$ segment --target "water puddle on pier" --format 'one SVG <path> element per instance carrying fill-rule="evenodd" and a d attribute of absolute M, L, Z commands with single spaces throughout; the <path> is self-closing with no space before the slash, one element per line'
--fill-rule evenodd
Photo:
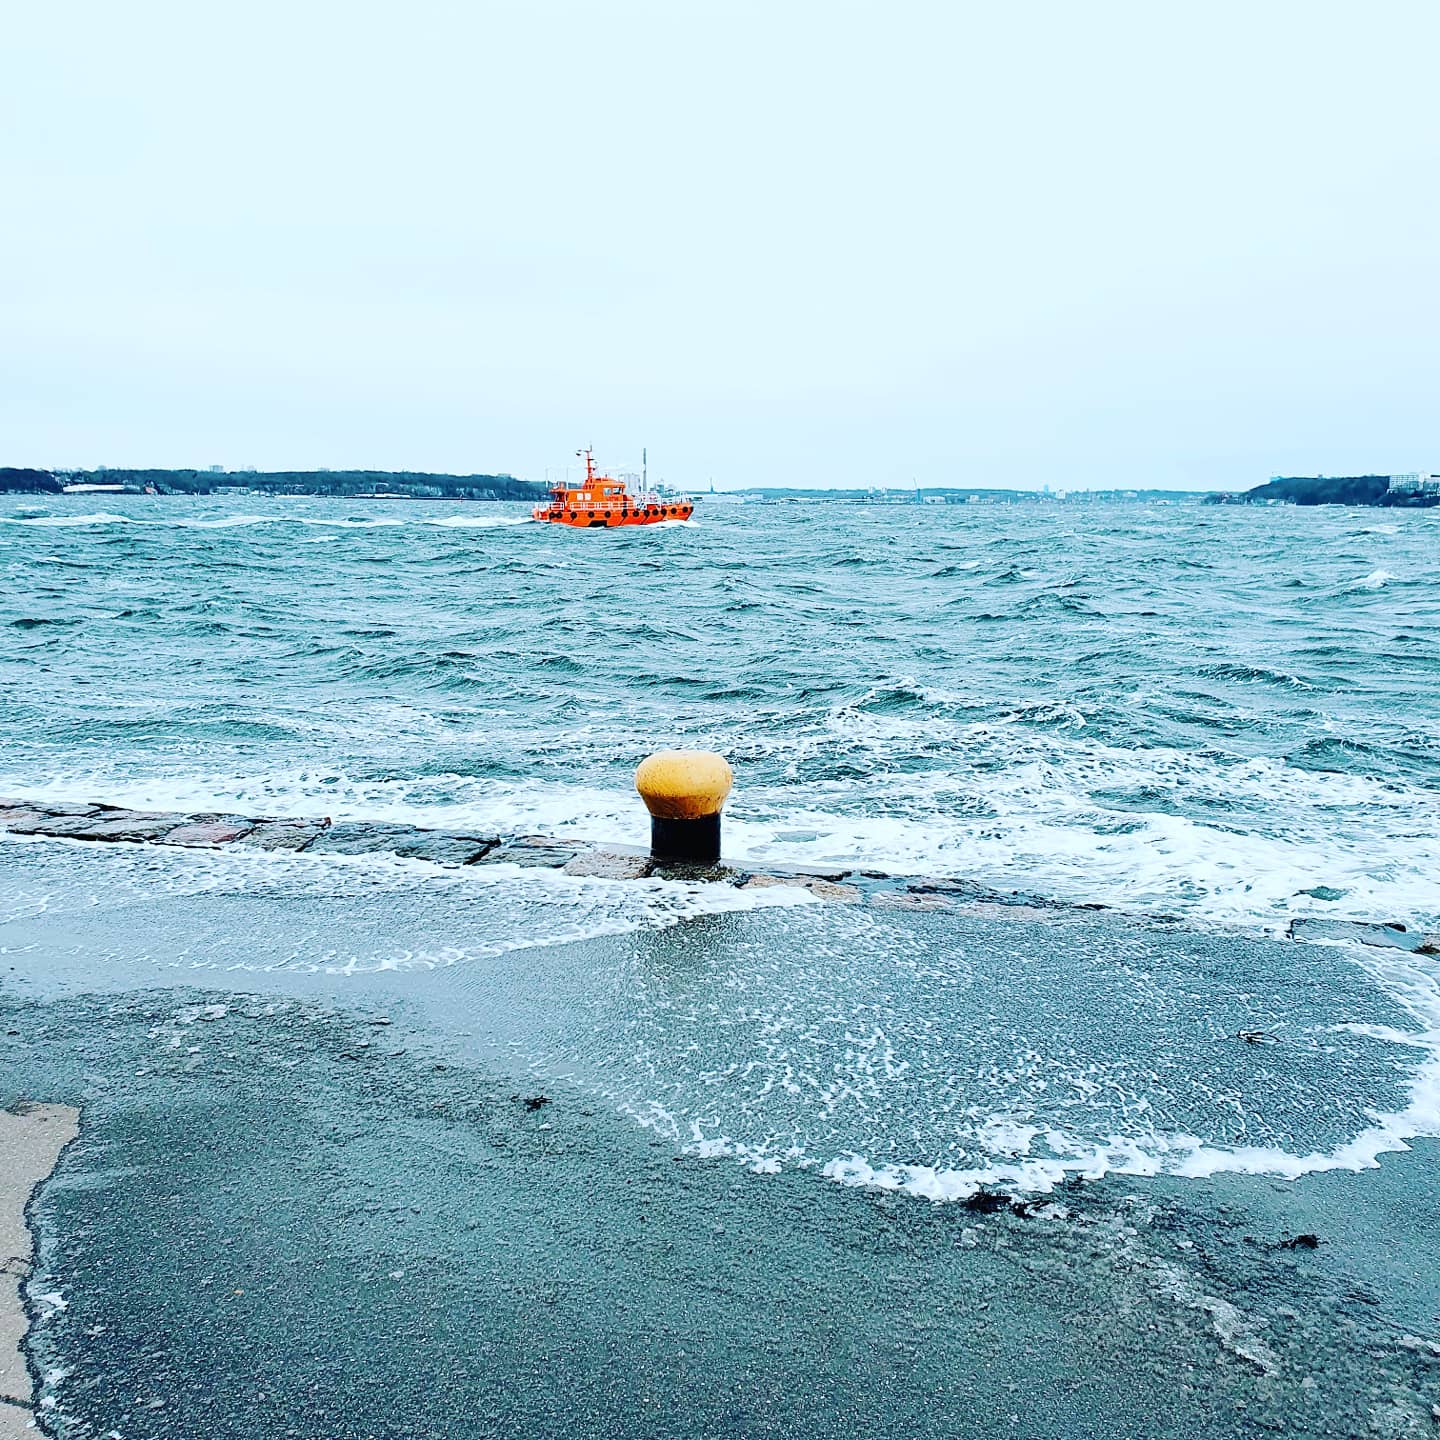
<path fill-rule="evenodd" d="M 64 973 L 72 984 L 172 983 L 257 990 L 302 975 L 328 995 L 410 997 L 438 1040 L 500 1056 L 549 1086 L 578 1086 L 696 1154 L 737 1159 L 761 1174 L 788 1168 L 937 1199 L 964 1198 L 981 1185 L 1045 1194 L 1072 1176 L 1240 1171 L 1291 1177 L 1318 1169 L 1361 1168 L 1415 1136 L 1440 1133 L 1440 993 L 1434 961 L 1402 954 L 1149 927 L 1100 916 L 909 911 L 818 903 L 791 887 L 745 892 L 723 885 L 587 880 L 506 866 L 453 869 L 382 857 L 299 857 L 12 839 L 0 842 L 0 958 L 33 983 Z"/>

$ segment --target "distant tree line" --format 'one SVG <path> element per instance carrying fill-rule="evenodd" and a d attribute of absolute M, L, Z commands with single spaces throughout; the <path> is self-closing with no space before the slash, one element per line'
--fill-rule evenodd
<path fill-rule="evenodd" d="M 0 467 L 0 492 L 57 493 L 62 489 L 62 484 L 51 472 L 33 469 L 10 467 Z"/>
<path fill-rule="evenodd" d="M 1286 503 L 1302 506 L 1331 504 L 1353 506 L 1425 507 L 1440 503 L 1440 496 L 1416 495 L 1389 491 L 1389 475 L 1365 475 L 1342 477 L 1277 477 L 1269 482 L 1240 493 L 1207 496 L 1206 504 L 1249 504 Z"/>
<path fill-rule="evenodd" d="M 445 475 L 422 472 L 344 471 L 258 472 L 216 472 L 207 470 L 106 468 L 92 471 L 48 471 L 0 467 L 0 491 L 57 492 L 70 483 L 118 485 L 139 491 L 149 487 L 163 494 L 211 494 L 239 488 L 279 494 L 346 496 L 386 493 L 425 498 L 532 501 L 545 495 L 545 486 L 504 474 Z"/>

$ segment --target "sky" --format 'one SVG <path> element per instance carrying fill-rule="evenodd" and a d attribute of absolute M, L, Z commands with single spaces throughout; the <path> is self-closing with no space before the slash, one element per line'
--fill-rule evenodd
<path fill-rule="evenodd" d="M 1089 3 L 608 3 L 163 3 L 10 4 L 0 34 L 0 465 L 415 469 L 544 477 L 588 443 L 611 469 L 635 468 L 695 488 L 764 484 L 1243 488 L 1274 475 L 1440 469 L 1440 111 L 1435 80 L 1440 8 L 1432 0 Z"/>

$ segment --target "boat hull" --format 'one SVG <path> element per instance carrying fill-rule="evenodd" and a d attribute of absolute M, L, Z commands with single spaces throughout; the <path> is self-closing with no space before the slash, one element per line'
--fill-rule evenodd
<path fill-rule="evenodd" d="M 617 510 L 596 510 L 585 507 L 561 506 L 537 507 L 532 513 L 535 521 L 566 526 L 570 528 L 616 528 L 660 524 L 668 521 L 687 520 L 693 513 L 693 506 L 686 502 Z"/>

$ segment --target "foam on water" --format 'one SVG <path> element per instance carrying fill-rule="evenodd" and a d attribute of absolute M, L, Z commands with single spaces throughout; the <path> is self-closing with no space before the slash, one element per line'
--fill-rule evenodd
<path fill-rule="evenodd" d="M 453 515 L 434 519 L 426 520 L 421 523 L 448 528 L 504 528 L 536 523 L 529 516 L 473 516 Z"/>
<path fill-rule="evenodd" d="M 187 850 L 121 842 L 100 847 L 80 841 L 21 836 L 0 839 L 0 927 L 37 921 L 70 934 L 91 919 L 99 932 L 98 948 L 108 960 L 157 963 L 172 968 L 262 973 L 282 970 L 340 975 L 445 968 L 521 950 L 541 949 L 643 930 L 666 930 L 694 919 L 818 904 L 807 891 L 793 887 L 749 891 L 728 884 L 656 879 L 623 882 L 505 864 L 450 868 L 384 853 L 355 856 L 281 854 L 243 847 Z M 112 918 L 146 906 L 147 924 L 140 929 Z"/>
<path fill-rule="evenodd" d="M 742 785 L 725 820 L 727 854 L 740 864 L 844 865 L 920 874 L 957 874 L 1005 889 L 1016 885 L 1060 898 L 1281 931 L 1295 915 L 1396 919 L 1423 926 L 1440 925 L 1440 796 L 1433 790 L 1359 774 L 1313 771 L 1264 757 L 1240 761 L 1168 749 L 1126 750 L 1087 736 L 1048 733 L 1040 740 L 1022 724 L 957 727 L 851 713 L 829 726 L 878 768 L 875 776 L 818 783 Z M 42 780 L 0 767 L 0 788 L 57 800 L 105 800 L 138 808 L 350 819 L 644 844 L 649 823 L 629 787 L 439 773 L 410 778 L 360 778 L 325 768 L 224 775 L 212 769 L 142 779 L 100 768 Z M 912 738 L 968 754 L 968 764 L 896 775 L 883 769 L 885 747 Z M 797 767 L 828 745 L 824 735 L 778 737 L 765 747 Z M 1114 796 L 1138 796 L 1116 809 Z"/>
<path fill-rule="evenodd" d="M 1226 1171 L 1292 1178 L 1322 1170 L 1367 1168 L 1421 1136 L 1440 1136 L 1440 986 L 1430 961 L 1291 946 L 1254 954 L 1127 932 L 995 925 L 986 933 L 927 916 L 928 934 L 916 936 L 914 924 L 849 910 L 842 917 L 782 915 L 761 941 L 723 939 L 703 974 L 650 946 L 607 1032 L 555 1046 L 536 1063 L 541 1074 L 563 1074 L 606 1094 L 627 1113 L 701 1157 L 734 1157 L 762 1174 L 796 1166 L 841 1183 L 893 1190 L 936 1201 L 965 1199 L 982 1187 L 1029 1195 L 1048 1193 L 1071 1177 L 1095 1179 L 1110 1173 L 1201 1178 Z M 1276 1043 L 1246 1045 L 1234 1027 L 1262 1023 Z M 1376 1022 L 1338 1025 L 1331 1017 L 1337 1004 Z M 1067 971 L 1083 968 L 1082 994 Z"/>
<path fill-rule="evenodd" d="M 0 516 L 0 523 L 25 526 L 54 527 L 87 526 L 131 523 L 129 517 L 108 512 L 30 516 Z"/>
<path fill-rule="evenodd" d="M 1440 970 L 1426 958 L 1386 952 L 1179 937 L 1099 920 L 1012 921 L 823 906 L 797 887 L 751 891 L 689 881 L 612 882 L 499 865 L 452 870 L 390 856 L 297 856 L 14 837 L 0 842 L 0 949 L 19 956 L 43 941 L 106 966 L 138 962 L 199 974 L 321 972 L 338 977 L 459 967 L 483 972 L 483 1025 L 518 1001 L 540 1016 L 518 1039 L 539 1075 L 578 1082 L 701 1157 L 734 1157 L 761 1174 L 796 1167 L 836 1181 L 940 1200 L 963 1199 L 982 1187 L 1039 1195 L 1074 1177 L 1165 1174 L 1198 1179 L 1228 1170 L 1290 1178 L 1323 1169 L 1360 1169 L 1440 1128 Z M 1255 1026 L 1274 1038 L 1274 1045 L 1245 1045 L 1235 1032 Z M 569 965 L 558 953 L 584 942 Z"/>

